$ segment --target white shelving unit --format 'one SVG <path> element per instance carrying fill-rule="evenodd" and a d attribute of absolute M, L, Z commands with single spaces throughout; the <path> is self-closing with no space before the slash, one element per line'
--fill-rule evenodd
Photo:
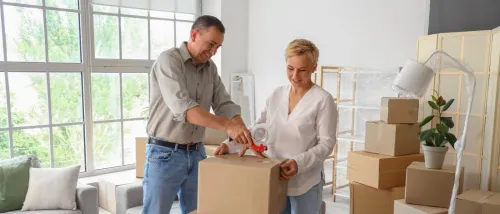
<path fill-rule="evenodd" d="M 365 121 L 379 120 L 381 98 L 385 96 L 392 97 L 398 96 L 391 88 L 392 81 L 396 76 L 400 68 L 386 69 L 377 69 L 357 67 L 322 66 L 318 74 L 313 77 L 316 83 L 331 93 L 337 104 L 339 114 L 337 132 L 337 143 L 334 148 L 333 154 L 329 157 L 333 162 L 333 173 L 331 181 L 327 181 L 325 185 L 332 185 L 333 193 L 333 200 L 335 201 L 337 196 L 347 198 L 349 198 L 349 182 L 346 177 L 347 173 L 347 155 L 349 151 L 364 150 L 365 130 Z"/>

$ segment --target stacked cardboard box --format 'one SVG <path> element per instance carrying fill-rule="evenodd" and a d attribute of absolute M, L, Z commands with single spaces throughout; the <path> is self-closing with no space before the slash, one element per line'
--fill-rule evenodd
<path fill-rule="evenodd" d="M 265 214 L 278 214 L 285 208 L 287 193 L 287 182 L 279 180 L 280 174 L 280 165 L 284 160 L 272 159 L 262 159 L 255 156 L 249 156 L 239 157 L 236 155 L 222 155 L 224 156 L 211 157 L 199 162 L 198 179 L 198 206 L 197 213 L 202 214 L 252 214 L 256 213 Z"/>
<path fill-rule="evenodd" d="M 497 193 L 479 190 L 470 190 L 462 194 L 457 196 L 456 205 L 456 214 L 467 214 L 471 213 L 478 214 L 496 214 L 500 213 L 500 193 Z"/>
<path fill-rule="evenodd" d="M 424 163 L 420 162 L 414 162 L 407 168 L 405 196 L 405 200 L 395 201 L 395 214 L 414 214 L 412 213 L 432 214 L 447 213 L 450 202 L 454 184 L 456 167 L 448 165 L 444 165 L 442 169 L 427 169 Z M 462 193 L 462 189 L 464 172 L 462 167 L 462 172 L 460 177 L 458 193 Z"/>
<path fill-rule="evenodd" d="M 420 152 L 420 146 L 418 140 L 418 110 L 419 102 L 415 99 L 392 98 L 384 97 L 381 103 L 381 121 L 366 121 L 365 151 L 357 151 L 349 152 L 348 157 L 348 163 L 347 176 L 351 183 L 350 214 L 393 214 L 394 210 L 394 201 L 400 199 L 404 199 L 404 191 L 406 179 L 406 169 L 413 161 L 424 161 L 424 157 Z"/>

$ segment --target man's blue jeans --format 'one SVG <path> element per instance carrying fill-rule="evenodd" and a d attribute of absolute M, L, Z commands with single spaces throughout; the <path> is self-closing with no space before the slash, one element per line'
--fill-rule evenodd
<path fill-rule="evenodd" d="M 144 171 L 143 188 L 143 214 L 169 214 L 177 194 L 180 204 L 180 209 L 182 214 L 187 214 L 197 209 L 198 171 L 198 162 L 207 157 L 203 144 L 198 145 L 198 149 L 191 147 L 189 151 L 171 148 L 153 144 L 146 144 L 146 159 Z"/>

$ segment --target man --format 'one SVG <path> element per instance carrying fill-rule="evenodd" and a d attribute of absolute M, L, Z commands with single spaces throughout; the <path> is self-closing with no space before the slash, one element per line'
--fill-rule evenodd
<path fill-rule="evenodd" d="M 225 29 L 221 21 L 212 16 L 201 16 L 193 24 L 188 42 L 184 42 L 180 47 L 170 49 L 162 53 L 154 64 L 150 76 L 150 114 L 147 129 L 149 137 L 146 152 L 145 174 L 143 182 L 144 198 L 144 204 L 143 213 L 148 214 L 169 213 L 177 194 L 179 199 L 181 212 L 185 214 L 195 210 L 197 206 L 198 162 L 206 158 L 205 150 L 202 142 L 206 127 L 224 131 L 233 139 L 245 147 L 252 142 L 251 135 L 240 116 L 240 107 L 230 100 L 230 96 L 226 91 L 217 72 L 214 62 L 210 59 L 216 52 L 223 42 Z M 210 106 L 214 109 L 215 115 L 209 113 Z"/>

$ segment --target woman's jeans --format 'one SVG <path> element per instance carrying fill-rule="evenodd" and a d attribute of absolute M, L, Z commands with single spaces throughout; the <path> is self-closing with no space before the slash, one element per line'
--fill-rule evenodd
<path fill-rule="evenodd" d="M 286 208 L 280 214 L 320 214 L 322 201 L 322 193 L 324 182 L 323 178 L 318 184 L 314 186 L 305 193 L 301 195 L 297 196 L 288 196 L 287 201 Z"/>

